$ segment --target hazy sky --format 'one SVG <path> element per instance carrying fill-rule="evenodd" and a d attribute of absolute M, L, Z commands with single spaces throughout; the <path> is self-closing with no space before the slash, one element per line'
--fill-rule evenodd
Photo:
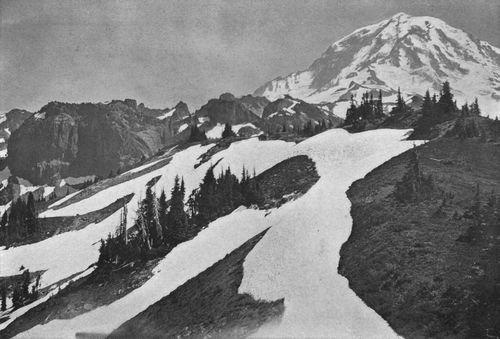
<path fill-rule="evenodd" d="M 500 0 L 449 0 L 445 1 L 389 0 L 311 1 L 304 0 L 268 1 L 152 1 L 32 0 L 0 0 L 0 112 L 16 107 L 35 111 L 51 100 L 75 102 L 105 101 L 115 98 L 134 98 L 150 107 L 170 107 L 180 100 L 187 102 L 192 110 L 226 90 L 239 95 L 253 92 L 259 86 L 277 76 L 307 68 L 330 44 L 360 27 L 380 21 L 402 11 L 412 15 L 429 15 L 437 17 L 482 39 L 500 47 Z"/>

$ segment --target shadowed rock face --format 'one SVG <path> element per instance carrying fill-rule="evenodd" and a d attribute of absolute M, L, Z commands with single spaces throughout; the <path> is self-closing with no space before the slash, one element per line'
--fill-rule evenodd
<path fill-rule="evenodd" d="M 0 125 L 0 136 L 7 140 L 10 136 L 9 132 L 11 133 L 17 129 L 32 113 L 28 111 L 20 109 L 13 109 L 5 114 L 5 119 Z M 8 131 L 4 130 L 8 128 Z"/>
<path fill-rule="evenodd" d="M 286 125 L 288 129 L 291 126 L 303 126 L 309 121 L 313 121 L 320 124 L 323 121 L 327 122 L 331 121 L 336 126 L 341 124 L 342 120 L 327 110 L 321 108 L 317 105 L 310 104 L 301 100 L 285 95 L 285 97 L 272 102 L 265 107 L 262 117 L 265 121 L 274 125 L 282 126 Z"/>
<path fill-rule="evenodd" d="M 224 93 L 217 99 L 211 99 L 195 113 L 197 118 L 205 122 L 207 126 L 214 126 L 218 123 L 229 123 L 233 125 L 247 123 L 257 123 L 259 122 L 265 107 L 269 102 L 266 98 L 260 97 L 245 96 L 240 98 L 235 98 L 231 93 Z"/>
<path fill-rule="evenodd" d="M 13 131 L 19 128 L 20 126 L 32 113 L 28 111 L 19 109 L 13 109 L 5 114 L 5 118 L 0 124 L 0 138 L 4 139 L 0 141 L 0 150 L 4 150 L 8 148 L 7 147 L 8 141 Z"/>
<path fill-rule="evenodd" d="M 149 157 L 163 147 L 177 141 L 176 129 L 179 115 L 173 115 L 167 119 L 161 120 L 143 112 L 137 105 L 135 100 L 113 101 L 108 104 L 94 104 L 90 103 L 74 104 L 51 102 L 25 121 L 23 125 L 12 134 L 8 147 L 8 165 L 13 175 L 24 177 L 34 183 L 39 184 L 50 182 L 62 177 L 75 177 L 93 174 L 105 177 L 112 171 L 134 164 L 144 156 Z"/>

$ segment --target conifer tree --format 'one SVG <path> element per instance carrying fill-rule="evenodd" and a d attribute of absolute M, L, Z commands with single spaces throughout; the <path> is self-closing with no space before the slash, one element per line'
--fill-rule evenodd
<path fill-rule="evenodd" d="M 197 198 L 198 202 L 197 204 L 198 208 L 197 220 L 200 225 L 205 225 L 212 220 L 217 216 L 217 208 L 219 203 L 218 198 L 216 194 L 216 180 L 213 171 L 212 165 L 207 171 L 203 179 L 199 189 Z"/>
<path fill-rule="evenodd" d="M 230 123 L 226 123 L 225 126 L 225 127 L 222 133 L 222 137 L 223 139 L 231 137 L 235 137 L 236 135 L 232 129 L 232 127 Z"/>
<path fill-rule="evenodd" d="M 7 307 L 6 306 L 7 293 L 6 288 L 7 287 L 3 286 L 0 291 L 1 297 L 1 311 L 5 311 Z"/>
<path fill-rule="evenodd" d="M 29 192 L 27 201 L 26 212 L 25 220 L 28 233 L 32 234 L 36 231 L 37 225 L 38 224 L 35 206 L 35 202 L 34 197 L 32 192 Z"/>
<path fill-rule="evenodd" d="M 173 189 L 171 195 L 171 202 L 169 211 L 167 215 L 167 222 L 170 227 L 169 237 L 171 238 L 166 241 L 171 241 L 174 245 L 187 240 L 191 237 L 191 230 L 188 222 L 187 215 L 184 209 L 185 188 L 184 182 L 183 178 L 179 185 L 179 177 L 176 175 Z"/>
<path fill-rule="evenodd" d="M 159 221 L 163 231 L 163 234 L 167 235 L 168 233 L 167 217 L 168 209 L 168 204 L 166 199 L 166 195 L 164 190 L 163 189 L 159 199 L 158 206 Z"/>
<path fill-rule="evenodd" d="M 23 272 L 22 277 L 23 281 L 22 284 L 22 288 L 21 293 L 22 297 L 20 297 L 24 300 L 28 298 L 29 294 L 30 277 L 30 273 L 28 269 L 27 269 Z"/>
<path fill-rule="evenodd" d="M 406 111 L 406 105 L 402 97 L 401 92 L 399 86 L 398 88 L 397 97 L 396 108 L 395 106 L 391 112 L 393 115 L 405 113 Z"/>
<path fill-rule="evenodd" d="M 18 288 L 16 287 L 15 286 L 12 295 L 12 304 L 14 309 L 16 309 L 20 307 L 21 306 L 20 293 Z"/>
<path fill-rule="evenodd" d="M 480 116 L 481 112 L 479 106 L 477 96 L 474 101 L 471 105 L 470 110 L 470 114 L 473 116 Z"/>
<path fill-rule="evenodd" d="M 142 210 L 141 210 L 146 227 L 150 236 L 152 246 L 157 247 L 161 244 L 163 240 L 163 236 L 162 229 L 159 222 L 158 210 L 157 203 L 157 199 L 154 192 L 152 190 L 149 186 L 146 191 L 146 195 L 143 201 Z"/>
<path fill-rule="evenodd" d="M 421 107 L 422 113 L 425 116 L 429 116 L 432 114 L 432 110 L 433 106 L 431 97 L 430 96 L 429 90 L 427 90 L 425 94 L 423 102 Z"/>
<path fill-rule="evenodd" d="M 470 114 L 469 107 L 467 103 L 467 101 L 463 106 L 462 104 L 461 113 L 461 117 L 468 117 Z"/>
<path fill-rule="evenodd" d="M 204 131 L 200 130 L 196 124 L 193 124 L 190 129 L 190 133 L 189 140 L 191 142 L 198 142 L 208 140 Z"/>
<path fill-rule="evenodd" d="M 376 109 L 376 114 L 378 117 L 383 116 L 384 112 L 383 111 L 383 105 L 382 92 L 383 91 L 379 90 L 378 99 L 376 102 L 376 106 L 375 111 Z"/>
<path fill-rule="evenodd" d="M 442 112 L 446 114 L 453 113 L 455 110 L 455 105 L 453 99 L 453 95 L 451 91 L 450 85 L 448 81 L 445 81 L 442 86 L 441 96 L 438 102 L 438 103 L 441 108 Z"/>

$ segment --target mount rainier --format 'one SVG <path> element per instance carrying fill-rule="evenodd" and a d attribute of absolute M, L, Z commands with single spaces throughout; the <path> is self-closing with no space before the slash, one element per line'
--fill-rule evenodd
<path fill-rule="evenodd" d="M 500 115 L 500 49 L 436 18 L 427 16 L 413 17 L 403 13 L 399 13 L 394 16 L 379 23 L 361 28 L 334 43 L 305 70 L 292 73 L 285 77 L 279 77 L 265 84 L 256 90 L 255 94 L 273 100 L 286 94 L 313 103 L 335 103 L 334 114 L 344 116 L 352 93 L 358 99 L 364 91 L 382 90 L 385 99 L 389 101 L 393 100 L 398 89 L 408 98 L 414 95 L 423 95 L 425 91 L 438 92 L 442 82 L 449 81 L 459 104 L 478 98 L 484 115 Z"/>

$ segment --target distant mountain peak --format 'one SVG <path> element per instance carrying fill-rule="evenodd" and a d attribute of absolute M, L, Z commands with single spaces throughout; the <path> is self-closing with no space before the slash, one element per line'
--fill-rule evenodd
<path fill-rule="evenodd" d="M 313 103 L 329 102 L 338 104 L 334 114 L 344 116 L 346 106 L 351 94 L 357 97 L 364 91 L 382 90 L 388 101 L 392 100 L 399 86 L 407 96 L 423 95 L 428 88 L 432 92 L 438 92 L 442 82 L 449 81 L 459 104 L 478 97 L 484 114 L 500 114 L 500 49 L 476 38 L 462 30 L 452 27 L 440 19 L 428 16 L 413 16 L 400 12 L 388 19 L 359 29 L 330 45 L 326 51 L 305 70 L 293 73 L 285 77 L 279 77 L 263 85 L 255 91 L 255 95 L 266 96 L 269 100 L 274 100 L 286 94 Z"/>

